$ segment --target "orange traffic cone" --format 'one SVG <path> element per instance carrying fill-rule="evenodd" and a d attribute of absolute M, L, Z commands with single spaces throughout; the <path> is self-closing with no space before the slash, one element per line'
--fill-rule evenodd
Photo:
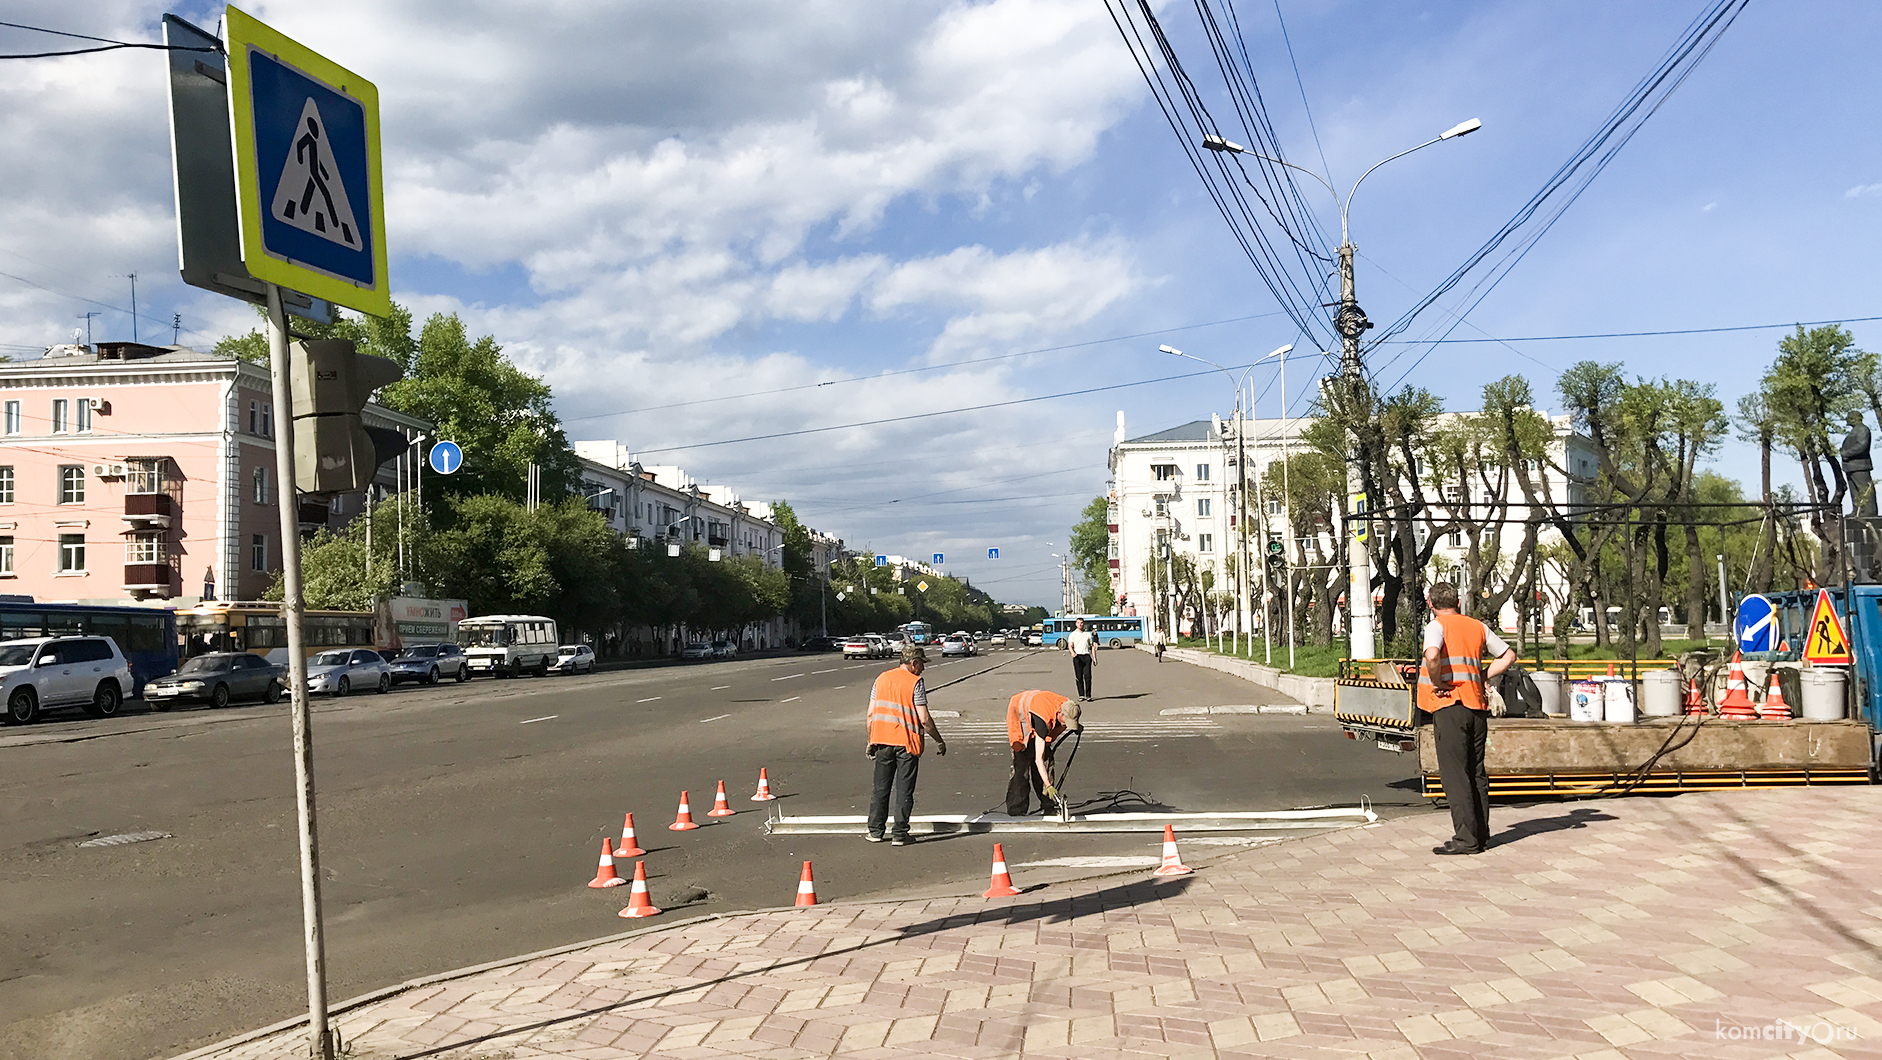
<path fill-rule="evenodd" d="M 1181 863 L 1179 856 L 1172 826 L 1166 824 L 1164 831 L 1162 865 L 1153 872 L 1153 876 L 1164 877 L 1178 876 L 1190 874 L 1193 870 Z"/>
<path fill-rule="evenodd" d="M 1612 678 L 1617 676 L 1616 671 L 1615 663 L 1610 661 L 1607 665 L 1607 671 L 1606 676 Z"/>
<path fill-rule="evenodd" d="M 676 820 L 668 826 L 669 830 L 677 831 L 692 830 L 700 827 L 691 818 L 688 796 L 689 792 L 683 791 L 677 813 Z"/>
<path fill-rule="evenodd" d="M 1690 680 L 1684 704 L 1684 714 L 1689 715 L 1704 716 L 1710 713 L 1696 679 Z"/>
<path fill-rule="evenodd" d="M 643 862 L 637 861 L 628 905 L 618 912 L 618 916 L 624 918 L 636 918 L 649 917 L 660 914 L 661 910 L 652 905 L 648 891 Z"/>
<path fill-rule="evenodd" d="M 596 877 L 587 884 L 591 888 L 603 888 L 619 886 L 625 883 L 617 874 L 608 841 L 603 839 Z"/>
<path fill-rule="evenodd" d="M 1784 698 L 1778 673 L 1773 670 L 1769 691 L 1759 712 L 1761 718 L 1765 720 L 1789 720 L 1794 716 Z"/>
<path fill-rule="evenodd" d="M 1729 669 L 1725 698 L 1720 702 L 1718 713 L 1722 718 L 1734 720 L 1751 720 L 1757 718 L 1756 709 L 1748 696 L 1740 653 L 1735 653 Z"/>
<path fill-rule="evenodd" d="M 770 792 L 766 768 L 761 767 L 757 790 L 749 801 L 774 801 L 777 797 Z"/>
<path fill-rule="evenodd" d="M 725 790 L 724 782 L 722 780 L 718 782 L 714 808 L 707 812 L 706 816 L 718 817 L 731 816 L 737 812 L 729 806 Z"/>
<path fill-rule="evenodd" d="M 1022 892 L 1013 886 L 1009 871 L 1004 856 L 1002 844 L 996 843 L 994 847 L 990 886 L 982 896 L 988 898 L 1016 896 Z"/>
<path fill-rule="evenodd" d="M 633 816 L 631 812 L 626 814 L 620 842 L 613 855 L 617 857 L 637 857 L 643 855 L 647 852 L 638 845 L 634 828 Z"/>
<path fill-rule="evenodd" d="M 805 907 L 817 905 L 812 868 L 812 862 L 807 860 L 803 866 L 795 902 L 795 907 Z"/>

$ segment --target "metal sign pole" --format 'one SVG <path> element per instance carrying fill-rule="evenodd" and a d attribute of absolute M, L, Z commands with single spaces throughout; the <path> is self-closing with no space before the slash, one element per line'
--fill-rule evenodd
<path fill-rule="evenodd" d="M 294 423 L 289 381 L 288 336 L 280 288 L 270 282 L 267 291 L 270 361 L 275 409 L 277 494 L 282 540 L 283 598 L 282 609 L 286 632 L 295 769 L 305 950 L 308 982 L 310 1056 L 322 1060 L 335 1060 L 335 1043 L 328 1024 L 313 754 L 302 629 L 303 599 L 298 502 L 294 454 Z"/>

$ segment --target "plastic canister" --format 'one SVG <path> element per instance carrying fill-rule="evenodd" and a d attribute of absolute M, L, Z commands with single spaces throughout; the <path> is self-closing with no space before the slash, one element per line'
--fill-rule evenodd
<path fill-rule="evenodd" d="M 1633 686 L 1627 678 L 1603 678 L 1600 683 L 1604 686 L 1604 718 L 1606 722 L 1630 724 L 1636 722 L 1636 716 Z"/>
<path fill-rule="evenodd" d="M 1813 667 L 1802 672 L 1802 718 L 1809 720 L 1839 720 L 1845 718 L 1845 690 L 1846 674 L 1841 670 L 1823 667 Z"/>
<path fill-rule="evenodd" d="M 1602 721 L 1604 716 L 1604 691 L 1600 682 L 1589 680 L 1575 682 L 1570 689 L 1568 704 L 1568 715 L 1571 721 Z"/>
<path fill-rule="evenodd" d="M 1675 670 L 1655 670 L 1642 674 L 1641 714 L 1651 717 L 1679 716 L 1683 711 L 1682 674 Z"/>
<path fill-rule="evenodd" d="M 1567 713 L 1563 698 L 1563 679 L 1561 675 L 1545 671 L 1532 671 L 1529 675 L 1537 688 L 1541 709 L 1546 716 L 1559 717 Z"/>

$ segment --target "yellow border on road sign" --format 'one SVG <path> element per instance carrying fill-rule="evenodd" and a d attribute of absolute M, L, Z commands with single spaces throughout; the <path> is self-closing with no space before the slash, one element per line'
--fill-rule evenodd
<path fill-rule="evenodd" d="M 1804 658 L 1813 664 L 1832 665 L 1850 665 L 1852 660 L 1848 636 L 1841 619 L 1836 612 L 1827 589 L 1819 589 L 1819 595 L 1814 609 L 1803 652 Z"/>
<path fill-rule="evenodd" d="M 255 278 L 377 317 L 391 313 L 387 266 L 378 94 L 375 85 L 232 6 L 226 8 L 228 75 L 239 216 L 244 265 Z M 262 216 L 271 197 L 263 192 L 254 137 L 248 47 L 271 54 L 285 64 L 357 100 L 363 108 L 366 123 L 368 184 L 366 208 L 370 211 L 374 284 L 368 288 L 307 267 L 262 253 Z"/>

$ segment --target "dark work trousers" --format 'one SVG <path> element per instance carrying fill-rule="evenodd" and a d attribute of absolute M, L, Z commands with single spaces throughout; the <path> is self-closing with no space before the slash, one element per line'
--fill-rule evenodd
<path fill-rule="evenodd" d="M 1090 699 L 1092 695 L 1092 679 L 1093 659 L 1091 655 L 1074 653 L 1072 659 L 1077 695 L 1082 699 Z"/>
<path fill-rule="evenodd" d="M 1029 792 L 1037 796 L 1042 812 L 1049 815 L 1057 812 L 1057 805 L 1044 794 L 1045 782 L 1035 767 L 1033 749 L 1030 742 L 1013 752 L 1013 764 L 1006 797 L 1006 811 L 1009 816 L 1018 817 L 1027 815 L 1029 804 Z M 1046 756 L 1048 768 L 1052 765 L 1052 753 L 1049 749 Z"/>
<path fill-rule="evenodd" d="M 1488 711 L 1472 709 L 1460 703 L 1451 703 L 1432 714 L 1440 777 L 1454 826 L 1453 844 L 1476 849 L 1488 848 L 1489 843 L 1488 809 L 1488 779 L 1485 758 Z"/>
<path fill-rule="evenodd" d="M 869 835 L 882 836 L 888 820 L 892 790 L 894 796 L 895 826 L 891 836 L 908 837 L 920 757 L 896 745 L 876 745 L 874 751 L 874 781 L 867 826 Z"/>

